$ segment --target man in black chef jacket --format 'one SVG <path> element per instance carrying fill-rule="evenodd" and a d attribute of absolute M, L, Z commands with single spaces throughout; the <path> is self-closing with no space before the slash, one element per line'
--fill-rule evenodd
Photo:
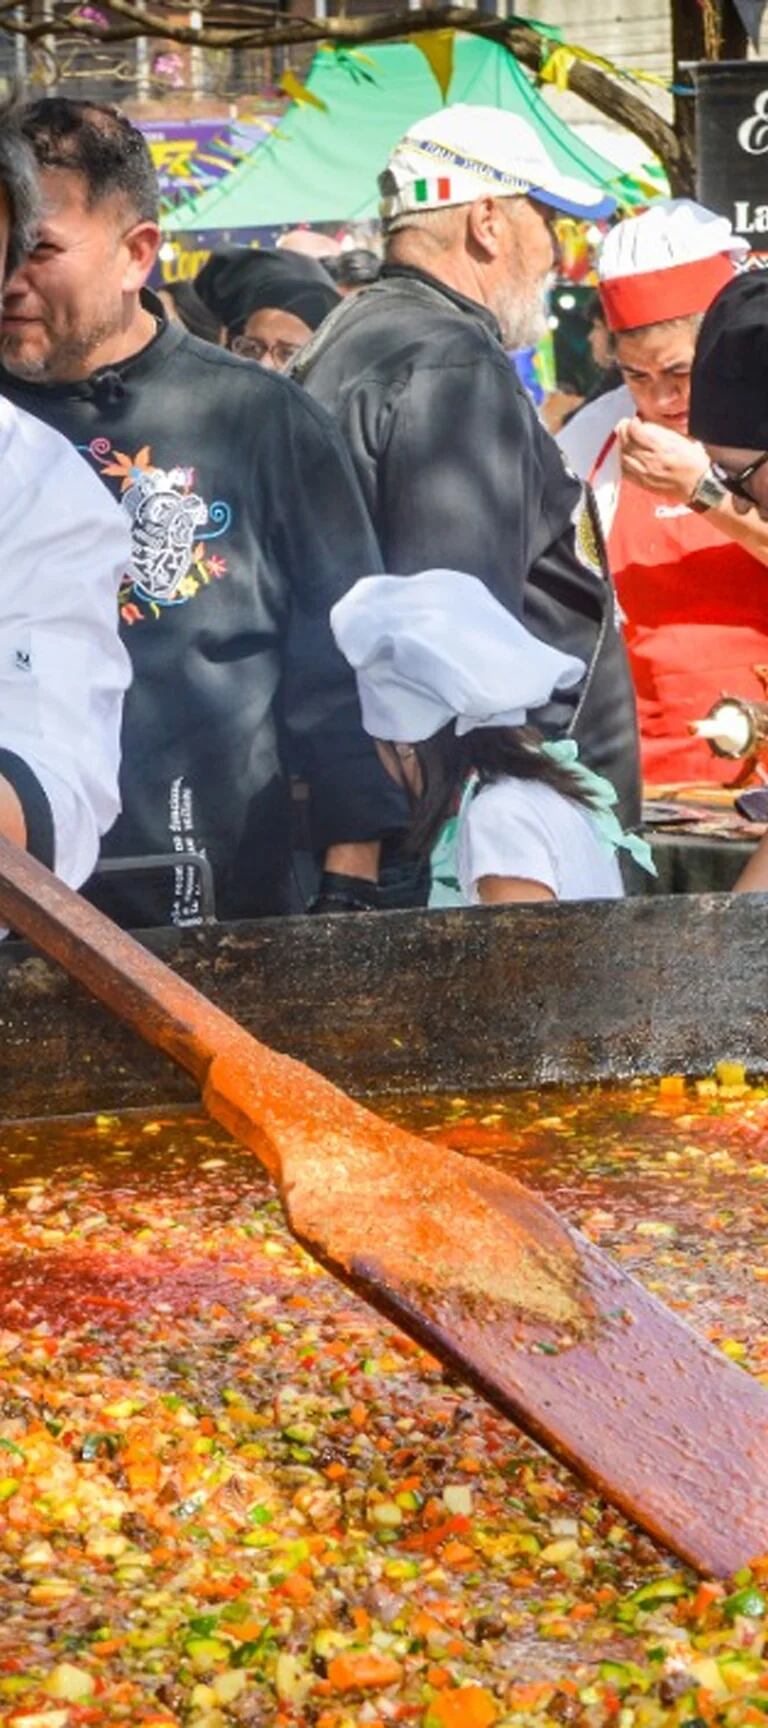
<path fill-rule="evenodd" d="M 291 370 L 317 402 L 331 413 L 351 453 L 388 571 L 406 575 L 434 567 L 464 571 L 481 578 L 497 599 L 546 643 L 583 659 L 588 669 L 582 685 L 552 701 L 536 718 L 549 737 L 572 731 L 587 765 L 613 780 L 627 826 L 639 816 L 639 777 L 634 695 L 596 522 L 510 363 L 509 352 L 537 343 L 546 331 L 545 288 L 556 257 L 549 228 L 556 211 L 594 220 L 613 205 L 592 186 L 566 176 L 528 120 L 495 108 L 455 103 L 416 123 L 396 146 L 379 181 L 387 258 L 381 276 L 330 315 L 299 355 Z"/>
<path fill-rule="evenodd" d="M 277 735 L 282 700 L 295 759 L 309 781 L 314 843 L 326 860 L 325 905 L 346 910 L 374 902 L 378 837 L 402 822 L 402 811 L 361 729 L 355 688 L 330 636 L 329 608 L 360 574 L 381 568 L 378 551 L 348 455 L 326 415 L 294 385 L 168 324 L 156 299 L 142 292 L 158 249 L 157 186 L 147 147 L 139 131 L 113 109 L 55 99 L 34 103 L 22 117 L 39 165 L 44 214 L 36 248 L 8 282 L 0 336 L 2 393 L 69 437 L 119 500 L 132 525 L 133 571 L 120 596 L 122 631 L 135 667 L 123 732 L 122 813 L 104 849 L 108 856 L 178 853 L 180 866 L 162 878 L 134 877 L 99 888 L 99 902 L 124 922 L 191 924 L 200 918 L 198 874 L 182 862 L 185 851 L 205 852 L 214 868 L 219 917 L 253 916 L 285 910 L 289 900 L 290 812 Z"/>

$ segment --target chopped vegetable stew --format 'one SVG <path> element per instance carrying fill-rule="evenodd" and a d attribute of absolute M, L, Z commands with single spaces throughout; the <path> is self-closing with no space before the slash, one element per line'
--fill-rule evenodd
<path fill-rule="evenodd" d="M 430 1358 L 338 1285 L 293 1242 L 257 1162 L 204 1121 L 172 1113 L 14 1126 L 0 1131 L 0 1722 L 14 1728 L 128 1724 L 133 1728 L 388 1728 L 538 1728 L 568 1723 L 594 1728 L 735 1728 L 768 1722 L 768 1554 L 722 1585 L 694 1578 Z M 677 1077 L 621 1088 L 385 1103 L 382 1110 L 435 1141 L 499 1164 L 533 1185 L 744 1369 L 768 1382 L 768 1088 L 747 1085 L 738 1064 L 722 1064 L 717 1077 L 693 1087 Z"/>

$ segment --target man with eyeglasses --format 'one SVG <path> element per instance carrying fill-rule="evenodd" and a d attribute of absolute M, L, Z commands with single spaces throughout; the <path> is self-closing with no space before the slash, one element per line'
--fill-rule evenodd
<path fill-rule="evenodd" d="M 739 516 L 768 523 L 768 312 L 768 273 L 759 268 L 739 276 L 716 297 L 703 321 L 697 343 L 691 381 L 691 432 L 705 445 L 715 483 L 724 487 L 733 499 L 733 509 Z"/>
<path fill-rule="evenodd" d="M 312 840 L 329 873 L 324 901 L 332 910 L 355 910 L 375 903 L 378 838 L 403 821 L 403 806 L 362 730 L 354 678 L 330 636 L 329 609 L 362 572 L 380 568 L 379 553 L 347 453 L 328 418 L 296 386 L 167 322 L 161 304 L 143 288 L 158 252 L 157 185 L 146 141 L 121 113 L 97 104 L 50 98 L 31 105 L 21 119 L 39 169 L 44 214 L 36 246 L 8 281 L 0 333 L 1 394 L 65 435 L 120 502 L 132 534 L 133 558 L 120 595 L 121 632 L 135 669 L 123 726 L 122 814 L 104 848 L 112 859 L 163 854 L 177 861 L 161 874 L 124 876 L 99 885 L 99 902 L 124 923 L 189 925 L 201 922 L 201 878 L 188 853 L 205 854 L 214 873 L 218 916 L 241 919 L 292 909 L 291 824 L 285 732 L 290 731 L 290 763 L 309 783 Z"/>
<path fill-rule="evenodd" d="M 705 740 L 691 733 L 692 723 L 704 717 L 725 688 L 759 700 L 765 693 L 757 668 L 768 662 L 768 608 L 765 603 L 768 527 L 739 503 L 726 476 L 715 471 L 689 420 L 691 372 L 698 329 L 708 304 L 730 282 L 747 249 L 725 219 L 688 200 L 658 200 L 643 215 L 620 222 L 604 240 L 598 263 L 600 292 L 624 384 L 576 414 L 558 438 L 567 460 L 592 485 L 608 545 L 638 700 L 645 787 L 656 791 L 700 784 L 728 784 L 740 774 L 741 764 L 711 753 Z"/>

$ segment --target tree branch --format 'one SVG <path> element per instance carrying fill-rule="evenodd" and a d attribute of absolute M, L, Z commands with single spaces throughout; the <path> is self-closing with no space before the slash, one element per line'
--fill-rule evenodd
<path fill-rule="evenodd" d="M 160 5 L 143 12 L 132 0 L 105 0 L 110 14 L 125 22 L 103 26 L 72 11 L 64 18 L 20 19 L 16 0 L 0 0 L 0 29 L 34 42 L 43 37 L 109 43 L 145 37 L 220 51 L 320 45 L 325 42 L 352 47 L 403 39 L 432 30 L 455 29 L 499 41 L 531 72 L 539 74 L 553 45 L 550 39 L 527 24 L 496 19 L 472 9 L 448 4 L 428 9 L 319 20 L 294 16 L 267 23 L 267 9 L 233 6 L 228 23 L 203 20 L 201 29 L 179 22 L 178 10 L 168 16 Z M 674 191 L 688 189 L 688 163 L 674 130 L 652 106 L 623 81 L 577 58 L 568 70 L 569 89 L 602 114 L 635 132 L 662 161 Z"/>

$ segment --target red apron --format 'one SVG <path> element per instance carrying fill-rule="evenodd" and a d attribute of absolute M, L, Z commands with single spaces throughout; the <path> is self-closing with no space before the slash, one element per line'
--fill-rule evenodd
<path fill-rule="evenodd" d="M 766 691 L 754 668 L 768 663 L 768 568 L 716 528 L 706 513 L 697 513 L 622 479 L 607 547 L 625 624 L 624 628 L 638 703 L 644 783 L 651 785 L 706 782 L 729 786 L 743 771 L 744 764 L 713 755 L 706 742 L 690 735 L 688 723 L 704 717 L 722 693 L 765 701 Z"/>

